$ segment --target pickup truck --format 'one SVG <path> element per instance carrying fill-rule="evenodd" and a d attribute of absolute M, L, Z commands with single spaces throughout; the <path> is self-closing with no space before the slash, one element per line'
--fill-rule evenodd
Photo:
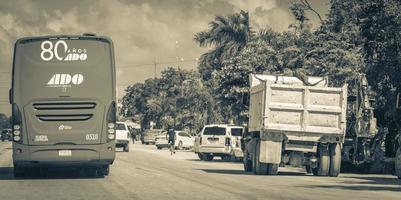
<path fill-rule="evenodd" d="M 124 152 L 129 152 L 129 145 L 130 137 L 130 133 L 128 129 L 127 124 L 123 122 L 117 122 L 116 125 L 116 147 L 120 148 L 122 147 Z"/>
<path fill-rule="evenodd" d="M 156 144 L 156 138 L 157 136 L 162 134 L 163 130 L 161 129 L 148 129 L 146 130 L 145 130 L 141 137 L 141 140 L 142 144 L 148 145 L 151 144 Z"/>

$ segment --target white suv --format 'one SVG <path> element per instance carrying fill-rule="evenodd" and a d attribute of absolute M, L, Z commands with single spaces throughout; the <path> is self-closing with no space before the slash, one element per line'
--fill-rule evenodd
<path fill-rule="evenodd" d="M 215 125 L 206 125 L 196 139 L 195 138 L 194 150 L 198 155 L 201 160 L 210 161 L 216 156 L 220 156 L 224 160 L 232 160 L 230 159 L 241 160 L 243 157 L 243 153 L 241 149 L 241 140 L 244 129 L 242 126 L 237 126 L 225 124 L 219 124 Z"/>
<path fill-rule="evenodd" d="M 129 152 L 129 145 L 130 137 L 130 133 L 127 127 L 127 124 L 123 122 L 117 122 L 116 125 L 115 129 L 116 131 L 116 147 L 120 148 L 123 147 L 124 152 Z"/>

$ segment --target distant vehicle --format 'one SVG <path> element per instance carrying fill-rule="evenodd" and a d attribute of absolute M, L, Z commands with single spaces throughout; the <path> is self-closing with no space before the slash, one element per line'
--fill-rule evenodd
<path fill-rule="evenodd" d="M 141 140 L 142 144 L 148 145 L 151 144 L 155 144 L 156 135 L 157 136 L 159 135 L 164 131 L 160 129 L 148 129 L 146 130 L 145 130 L 142 136 Z"/>
<path fill-rule="evenodd" d="M 179 150 L 185 149 L 189 149 L 193 147 L 194 143 L 194 137 L 190 135 L 187 131 L 175 131 L 176 138 L 174 147 Z M 155 146 L 156 144 L 157 149 L 168 148 L 168 139 L 167 132 L 163 132 L 163 133 L 157 136 L 156 139 Z"/>
<path fill-rule="evenodd" d="M 201 160 L 210 161 L 216 156 L 220 156 L 224 160 L 229 160 L 233 158 L 236 160 L 242 160 L 243 154 L 241 147 L 241 140 L 244 129 L 242 126 L 238 126 L 225 124 L 218 124 L 216 125 L 206 125 L 201 132 L 194 142 L 194 150 L 198 155 Z"/>
<path fill-rule="evenodd" d="M 307 172 L 319 176 L 339 176 L 341 166 L 341 149 L 345 134 L 347 98 L 347 84 L 340 87 L 327 87 L 327 79 L 320 77 L 306 77 L 308 80 L 302 80 L 295 77 L 264 75 L 256 75 L 250 74 L 250 92 L 248 132 L 244 134 L 243 142 L 244 158 L 244 170 L 259 175 L 277 175 L 279 164 L 299 167 L 305 166 Z"/>
<path fill-rule="evenodd" d="M 121 122 L 117 122 L 116 125 L 116 147 L 120 148 L 122 147 L 124 152 L 129 152 L 129 147 L 130 135 L 131 135 L 126 124 L 127 123 Z"/>
<path fill-rule="evenodd" d="M 11 136 L 12 134 L 12 130 L 10 129 L 3 129 L 1 133 L 0 134 L 0 138 L 2 142 L 3 140 L 3 142 L 7 140 L 9 140 L 13 137 Z"/>
<path fill-rule="evenodd" d="M 116 79 L 113 42 L 109 38 L 92 34 L 82 35 L 64 35 L 22 38 L 15 42 L 12 75 L 12 84 L 9 100 L 12 105 L 13 151 L 14 176 L 19 177 L 31 171 L 30 168 L 70 167 L 83 168 L 90 174 L 100 176 L 108 175 L 110 165 L 114 162 L 115 156 L 116 90 Z"/>

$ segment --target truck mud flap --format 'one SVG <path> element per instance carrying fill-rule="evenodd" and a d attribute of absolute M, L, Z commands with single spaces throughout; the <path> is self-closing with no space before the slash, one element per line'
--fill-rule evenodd
<path fill-rule="evenodd" d="M 277 164 L 281 163 L 281 156 L 282 146 L 282 142 L 264 141 L 260 141 L 260 150 L 259 161 L 263 163 L 266 163 Z"/>

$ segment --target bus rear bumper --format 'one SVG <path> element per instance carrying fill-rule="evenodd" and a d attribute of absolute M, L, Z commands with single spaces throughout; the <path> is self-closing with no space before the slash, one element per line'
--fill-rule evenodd
<path fill-rule="evenodd" d="M 78 167 L 101 166 L 108 165 L 112 164 L 115 158 L 115 145 L 114 141 L 109 143 L 94 145 L 65 145 L 43 146 L 29 146 L 16 143 L 13 143 L 13 160 L 15 165 L 29 167 Z"/>

